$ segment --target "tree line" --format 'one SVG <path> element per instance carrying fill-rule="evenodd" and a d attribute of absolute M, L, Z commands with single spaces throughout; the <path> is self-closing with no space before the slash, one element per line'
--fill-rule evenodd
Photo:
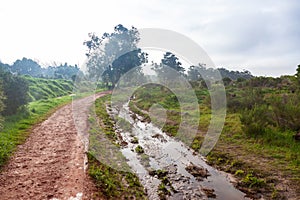
<path fill-rule="evenodd" d="M 148 55 L 136 46 L 140 40 L 140 36 L 138 31 L 135 27 L 127 28 L 120 24 L 114 27 L 114 31 L 111 33 L 103 33 L 102 37 L 94 33 L 89 33 L 89 39 L 84 42 L 84 44 L 87 48 L 86 56 L 88 57 L 87 68 L 89 77 L 95 80 L 102 79 L 106 86 L 114 87 L 122 75 L 135 68 L 139 76 L 143 76 L 142 65 L 148 63 Z M 165 52 L 160 63 L 151 63 L 153 69 L 160 78 L 167 78 L 170 73 L 169 69 L 173 69 L 190 81 L 200 81 L 204 79 L 203 75 L 210 77 L 214 75 L 217 69 L 221 76 L 230 80 L 245 79 L 249 79 L 253 77 L 249 71 L 245 71 L 241 72 L 237 71 L 230 71 L 224 68 L 215 69 L 207 67 L 203 64 L 199 64 L 199 66 L 190 66 L 187 70 L 182 64 L 177 56 L 171 52 Z"/>
<path fill-rule="evenodd" d="M 12 65 L 5 64 L 1 62 L 0 63 L 3 69 L 17 75 L 28 75 L 34 77 L 43 78 L 64 79 L 75 79 L 78 73 L 82 73 L 79 68 L 76 64 L 74 66 L 67 63 L 53 66 L 49 66 L 45 68 L 41 67 L 36 61 L 24 57 L 20 60 L 21 59 L 17 59 Z"/>

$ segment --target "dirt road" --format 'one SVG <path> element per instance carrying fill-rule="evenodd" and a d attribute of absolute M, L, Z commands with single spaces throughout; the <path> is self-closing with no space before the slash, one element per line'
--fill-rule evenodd
<path fill-rule="evenodd" d="M 0 200 L 28 199 L 32 200 L 37 199 L 59 199 L 63 200 L 82 199 L 92 199 L 95 187 L 85 171 L 85 152 L 86 146 L 82 142 L 82 136 L 87 134 L 88 124 L 87 122 L 89 107 L 95 99 L 94 96 L 78 100 L 78 102 L 82 109 L 76 120 L 73 119 L 72 104 L 69 104 L 59 109 L 46 120 L 34 128 L 25 143 L 19 146 L 17 151 L 0 175 Z M 79 135 L 74 122 L 75 120 L 78 126 L 81 130 Z M 104 92 L 97 95 L 98 97 L 108 92 Z"/>

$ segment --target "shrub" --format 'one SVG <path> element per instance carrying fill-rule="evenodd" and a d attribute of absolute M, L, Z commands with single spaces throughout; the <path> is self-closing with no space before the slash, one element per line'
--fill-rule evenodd
<path fill-rule="evenodd" d="M 29 89 L 27 81 L 22 77 L 14 75 L 9 72 L 4 71 L 0 69 L 0 77 L 3 82 L 3 89 L 6 99 L 4 100 L 5 108 L 2 113 L 6 116 L 9 115 L 15 114 L 19 108 L 26 105 L 29 100 L 28 91 Z"/>
<path fill-rule="evenodd" d="M 271 124 L 271 119 L 270 121 L 271 116 L 270 111 L 267 105 L 255 105 L 253 109 L 245 109 L 245 110 L 241 112 L 240 119 L 243 125 L 242 130 L 243 128 L 244 133 L 251 136 L 256 136 L 261 135 L 265 133 L 267 127 Z"/>

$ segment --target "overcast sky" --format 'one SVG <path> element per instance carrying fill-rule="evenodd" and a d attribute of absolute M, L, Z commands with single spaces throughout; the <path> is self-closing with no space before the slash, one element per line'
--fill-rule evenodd
<path fill-rule="evenodd" d="M 127 27 L 134 26 L 138 28 L 161 28 L 173 30 L 187 36 L 199 44 L 208 54 L 217 66 L 222 66 L 234 70 L 248 69 L 255 75 L 278 76 L 284 74 L 295 74 L 297 66 L 300 62 L 300 1 L 296 0 L 254 0 L 250 1 L 230 0 L 110 0 L 103 1 L 95 0 L 69 1 L 65 0 L 0 0 L 0 60 L 5 63 L 11 63 L 17 59 L 24 57 L 35 59 L 42 63 L 61 62 L 67 62 L 71 64 L 82 64 L 85 59 L 85 48 L 82 44 L 88 37 L 88 32 L 95 32 L 101 35 L 105 32 L 112 32 L 115 25 L 122 24 Z"/>

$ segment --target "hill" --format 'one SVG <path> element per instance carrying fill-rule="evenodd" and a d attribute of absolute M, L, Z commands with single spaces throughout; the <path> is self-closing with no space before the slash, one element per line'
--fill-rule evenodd
<path fill-rule="evenodd" d="M 52 79 L 38 78 L 34 78 L 29 76 L 25 76 L 25 78 L 28 82 L 29 86 L 29 92 L 30 101 L 34 101 L 38 100 L 43 99 L 53 98 L 67 95 L 72 93 L 73 89 L 73 83 L 71 80 L 59 79 Z"/>

